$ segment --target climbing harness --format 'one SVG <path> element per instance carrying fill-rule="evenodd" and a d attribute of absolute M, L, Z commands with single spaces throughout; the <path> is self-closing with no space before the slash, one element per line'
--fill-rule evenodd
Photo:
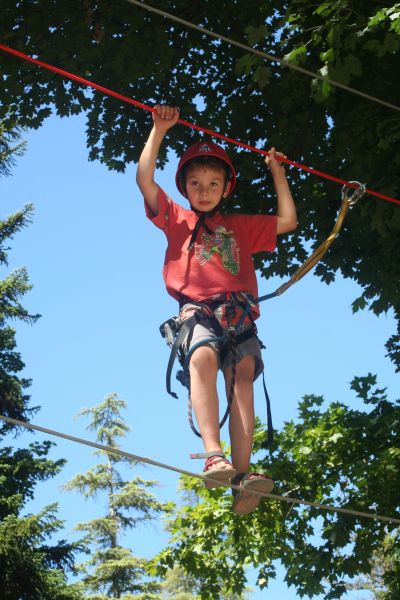
<path fill-rule="evenodd" d="M 171 348 L 166 374 L 166 391 L 175 398 L 179 397 L 171 388 L 171 376 L 174 363 L 177 356 L 182 367 L 176 376 L 179 382 L 189 390 L 188 407 L 188 418 L 191 429 L 197 436 L 201 437 L 193 422 L 190 388 L 189 365 L 192 354 L 200 347 L 210 343 L 218 343 L 220 361 L 221 365 L 229 351 L 231 354 L 231 374 L 226 411 L 219 424 L 220 430 L 227 420 L 233 399 L 236 377 L 237 349 L 238 345 L 253 337 L 257 338 L 261 347 L 265 347 L 258 338 L 255 324 L 250 312 L 242 320 L 242 314 L 248 305 L 256 306 L 249 294 L 239 293 L 228 293 L 208 302 L 187 304 L 183 299 L 181 305 L 192 309 L 192 314 L 186 318 L 173 317 L 164 322 L 159 328 L 162 336 Z M 206 338 L 195 344 L 186 352 L 182 344 L 189 348 L 194 329 L 197 324 L 203 325 L 214 332 L 214 336 Z M 268 394 L 266 394 L 267 408 L 267 414 L 271 414 Z M 240 328 L 235 325 L 235 319 L 240 322 Z M 272 422 L 268 427 L 268 431 L 272 433 Z M 238 311 L 242 313 L 238 316 Z"/>
<path fill-rule="evenodd" d="M 192 354 L 201 346 L 217 342 L 220 347 L 220 359 L 221 365 L 226 352 L 231 351 L 231 377 L 225 413 L 218 426 L 222 428 L 228 417 L 232 404 L 236 379 L 237 346 L 241 343 L 253 336 L 257 336 L 257 330 L 251 314 L 251 309 L 261 302 L 282 295 L 286 290 L 303 277 L 321 260 L 339 234 L 348 211 L 364 195 L 366 190 L 365 185 L 352 180 L 351 186 L 344 185 L 341 192 L 341 206 L 334 227 L 325 241 L 310 255 L 289 280 L 280 286 L 273 292 L 253 300 L 250 294 L 240 293 L 227 294 L 225 299 L 199 303 L 190 317 L 183 319 L 179 317 L 173 317 L 164 322 L 160 327 L 161 334 L 171 348 L 166 374 L 166 389 L 169 394 L 177 399 L 177 394 L 171 390 L 171 375 L 175 360 L 178 356 L 182 369 L 176 375 L 177 379 L 189 390 L 188 409 L 188 418 L 191 429 L 197 436 L 201 437 L 193 422 L 190 388 L 189 365 Z M 191 347 L 189 351 L 185 352 L 182 346 L 183 342 L 193 334 L 194 326 L 203 323 L 213 329 L 216 335 L 202 340 Z M 271 448 L 273 440 L 273 431 L 270 399 L 267 391 L 263 369 L 263 385 L 267 408 L 267 445 Z M 226 306 L 226 326 L 222 327 L 216 313 L 221 306 Z M 239 308 L 241 313 L 234 323 Z M 260 340 L 261 348 L 265 348 Z M 197 303 L 192 303 L 195 309 Z"/>

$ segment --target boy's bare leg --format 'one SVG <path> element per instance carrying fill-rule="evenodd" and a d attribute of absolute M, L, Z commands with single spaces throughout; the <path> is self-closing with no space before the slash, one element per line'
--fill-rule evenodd
<path fill-rule="evenodd" d="M 214 349 L 209 346 L 201 346 L 193 354 L 190 360 L 190 380 L 191 398 L 198 425 L 202 436 L 204 447 L 206 452 L 221 451 L 219 424 L 219 407 L 216 382 L 219 365 L 217 355 Z M 224 467 L 224 463 L 220 462 L 213 466 L 219 469 Z"/>
<path fill-rule="evenodd" d="M 254 397 L 253 384 L 255 364 L 255 360 L 254 356 L 246 356 L 237 364 L 236 371 L 236 379 L 234 397 L 231 407 L 229 427 L 230 431 L 232 463 L 238 473 L 247 473 L 249 469 L 252 447 L 254 431 Z M 231 370 L 229 366 L 224 372 L 227 394 L 229 393 L 231 377 Z"/>

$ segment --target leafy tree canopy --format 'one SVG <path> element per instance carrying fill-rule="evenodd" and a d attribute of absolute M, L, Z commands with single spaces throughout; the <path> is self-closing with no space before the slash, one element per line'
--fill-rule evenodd
<path fill-rule="evenodd" d="M 329 78 L 396 105 L 399 97 L 400 4 L 384 7 L 381 2 L 346 0 L 311 5 L 305 0 L 278 1 L 234 0 L 222 8 L 217 2 L 177 0 L 168 3 L 168 12 L 319 74 L 323 80 L 314 79 L 151 13 L 122 0 L 116 4 L 101 0 L 58 2 L 54 0 L 5 0 L 0 19 L 3 43 L 148 104 L 164 101 L 181 107 L 182 117 L 253 145 L 277 146 L 290 158 L 349 180 L 366 182 L 369 188 L 400 198 L 399 113 L 330 85 Z M 73 83 L 2 53 L 1 101 L 0 119 L 18 119 L 23 126 L 38 127 L 54 108 L 61 117 L 86 111 L 89 155 L 92 160 L 99 159 L 112 169 L 123 170 L 128 162 L 137 161 L 151 122 L 147 113 Z M 314 273 L 328 284 L 334 280 L 337 271 L 359 283 L 363 290 L 352 309 L 371 308 L 377 315 L 392 308 L 399 317 L 400 265 L 392 258 L 399 255 L 400 210 L 397 205 L 366 196 L 348 217 L 342 235 Z M 338 206 L 339 186 L 290 169 L 290 178 L 298 209 L 300 232 L 281 241 L 279 253 L 271 257 L 257 256 L 256 264 L 264 275 L 288 275 L 306 255 L 310 244 L 319 243 L 329 230 Z M 252 212 L 265 211 L 265 200 L 273 212 L 272 187 L 261 157 L 231 148 L 240 178 L 230 209 Z M 179 153 L 199 134 L 178 126 L 168 137 L 168 147 Z M 386 347 L 393 361 L 400 366 L 400 330 L 389 339 Z M 165 2 L 152 0 L 152 5 L 165 10 Z M 166 147 L 160 161 L 165 164 Z"/>
<path fill-rule="evenodd" d="M 241 593 L 246 583 L 246 570 L 250 565 L 258 570 L 258 586 L 265 589 L 276 572 L 277 560 L 282 563 L 286 571 L 285 580 L 302 597 L 323 594 L 326 600 L 341 598 L 350 579 L 370 572 L 376 553 L 381 547 L 389 531 L 396 531 L 396 525 L 322 510 L 317 508 L 264 499 L 258 511 L 240 518 L 231 513 L 232 494 L 221 489 L 209 493 L 197 480 L 182 478 L 182 484 L 191 501 L 175 515 L 169 526 L 172 536 L 171 544 L 159 555 L 158 572 L 163 573 L 178 564 L 201 582 L 201 599 L 219 598 L 222 593 Z M 342 402 L 335 402 L 323 410 L 323 397 L 306 395 L 300 403 L 297 423 L 290 420 L 276 436 L 276 445 L 270 456 L 261 457 L 254 465 L 254 470 L 268 472 L 277 482 L 275 493 L 314 502 L 400 518 L 398 486 L 400 469 L 400 401 L 389 402 L 385 390 L 377 386 L 375 376 L 355 377 L 350 387 L 365 404 L 365 410 L 348 409 Z M 385 574 L 385 584 L 390 592 L 385 598 L 394 598 L 397 591 L 398 556 L 392 544 L 391 559 L 396 568 Z M 265 434 L 261 429 L 256 437 L 255 451 L 264 449 Z"/>

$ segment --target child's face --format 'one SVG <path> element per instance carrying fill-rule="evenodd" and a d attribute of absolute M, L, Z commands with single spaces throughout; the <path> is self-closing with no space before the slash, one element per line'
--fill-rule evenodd
<path fill-rule="evenodd" d="M 195 166 L 189 169 L 186 175 L 186 192 L 190 203 L 193 209 L 202 212 L 206 212 L 211 210 L 217 206 L 223 197 L 227 196 L 229 189 L 229 182 L 226 182 L 225 172 L 221 169 L 216 169 L 206 166 Z"/>

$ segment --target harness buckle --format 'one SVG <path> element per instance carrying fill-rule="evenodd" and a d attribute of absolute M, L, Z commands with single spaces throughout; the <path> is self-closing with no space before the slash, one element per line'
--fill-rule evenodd
<path fill-rule="evenodd" d="M 159 328 L 161 335 L 165 340 L 168 346 L 172 347 L 175 338 L 181 324 L 181 319 L 178 317 L 172 317 L 168 319 L 168 320 L 161 324 Z"/>

